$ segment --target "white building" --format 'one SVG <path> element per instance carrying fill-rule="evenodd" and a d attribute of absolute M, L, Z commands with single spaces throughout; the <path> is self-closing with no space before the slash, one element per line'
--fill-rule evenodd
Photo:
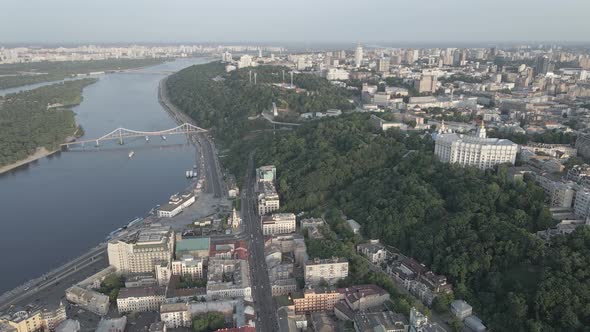
<path fill-rule="evenodd" d="M 347 277 L 349 265 L 347 259 L 334 257 L 327 259 L 320 259 L 308 260 L 305 264 L 304 276 L 306 285 L 319 285 L 322 281 L 322 280 L 332 285 L 338 281 Z"/>
<path fill-rule="evenodd" d="M 252 57 L 249 55 L 242 55 L 239 60 L 237 64 L 237 68 L 239 69 L 253 66 L 253 64 Z"/>
<path fill-rule="evenodd" d="M 128 238 L 109 241 L 107 249 L 109 261 L 109 264 L 115 267 L 119 272 L 124 274 L 153 272 L 155 265 L 164 262 L 169 262 L 172 257 L 175 239 L 174 234 L 169 227 L 155 226 L 141 230 L 129 236 Z"/>
<path fill-rule="evenodd" d="M 518 150 L 518 145 L 507 139 L 487 138 L 483 122 L 476 136 L 469 136 L 452 133 L 444 133 L 444 128 L 439 129 L 442 133 L 436 134 L 435 145 L 435 155 L 443 162 L 457 164 L 461 166 L 474 166 L 483 169 L 491 168 L 495 165 L 505 163 L 514 164 Z"/>
<path fill-rule="evenodd" d="M 157 211 L 158 217 L 173 217 L 179 214 L 182 210 L 191 205 L 196 201 L 195 195 L 190 192 L 185 192 L 183 193 L 175 194 L 171 196 L 168 203 L 163 205 L 159 207 Z"/>
<path fill-rule="evenodd" d="M 161 321 L 165 323 L 166 327 L 171 328 L 190 327 L 192 323 L 191 319 L 192 319 L 188 304 L 186 303 L 166 303 L 161 305 L 160 310 L 160 315 Z"/>
<path fill-rule="evenodd" d="M 349 76 L 349 72 L 343 69 L 337 68 L 329 68 L 326 72 L 326 79 L 331 81 L 336 80 L 348 80 L 350 75 Z"/>
<path fill-rule="evenodd" d="M 226 51 L 227 52 L 222 53 L 222 56 L 221 61 L 224 62 L 228 63 L 233 61 L 232 54 Z"/>
<path fill-rule="evenodd" d="M 192 255 L 183 255 L 180 260 L 172 261 L 171 266 L 171 271 L 173 275 L 187 276 L 193 279 L 203 279 L 203 259 L 199 258 L 195 259 Z"/>
<path fill-rule="evenodd" d="M 280 201 L 278 193 L 276 191 L 274 184 L 271 182 L 262 181 L 258 183 L 259 185 L 259 193 L 257 198 L 258 214 L 263 215 L 279 210 L 280 206 Z"/>
<path fill-rule="evenodd" d="M 124 288 L 120 289 L 117 299 L 117 306 L 119 313 L 136 312 L 158 311 L 160 309 L 160 305 L 165 302 L 165 289 L 161 287 L 134 287 L 132 288 Z"/>
<path fill-rule="evenodd" d="M 363 49 L 361 45 L 359 44 L 358 44 L 355 51 L 355 65 L 357 68 L 361 66 L 362 65 L 363 57 Z"/>
<path fill-rule="evenodd" d="M 458 319 L 463 320 L 472 314 L 472 307 L 466 302 L 462 300 L 454 300 L 451 304 L 451 311 Z"/>
<path fill-rule="evenodd" d="M 295 232 L 296 228 L 296 218 L 295 214 L 291 213 L 276 213 L 269 215 L 260 217 L 263 231 L 263 235 L 269 235 L 289 233 Z"/>

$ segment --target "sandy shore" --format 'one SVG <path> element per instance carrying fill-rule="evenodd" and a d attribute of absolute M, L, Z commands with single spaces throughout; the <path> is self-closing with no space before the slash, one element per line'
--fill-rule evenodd
<path fill-rule="evenodd" d="M 46 148 L 42 147 L 43 148 L 38 148 L 36 152 L 33 154 L 24 159 L 18 161 L 14 163 L 0 167 L 0 174 L 1 174 L 16 168 L 34 161 L 48 156 L 53 154 L 59 151 L 59 150 L 48 151 Z"/>

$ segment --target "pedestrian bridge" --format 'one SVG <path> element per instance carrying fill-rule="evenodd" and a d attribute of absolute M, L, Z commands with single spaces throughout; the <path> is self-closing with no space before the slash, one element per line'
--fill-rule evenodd
<path fill-rule="evenodd" d="M 124 140 L 128 138 L 145 137 L 147 139 L 151 136 L 161 136 L 164 140 L 167 134 L 168 135 L 188 134 L 208 132 L 206 130 L 188 123 L 185 123 L 174 128 L 160 131 L 138 131 L 120 127 L 100 137 L 95 139 L 81 140 L 64 143 L 60 145 L 63 148 L 69 148 L 70 146 L 83 145 L 90 143 L 94 143 L 98 147 L 102 142 L 114 140 L 118 140 L 120 145 L 124 144 Z"/>

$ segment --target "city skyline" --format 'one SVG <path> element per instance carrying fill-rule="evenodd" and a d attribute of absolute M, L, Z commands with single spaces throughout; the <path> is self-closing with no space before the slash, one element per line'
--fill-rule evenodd
<path fill-rule="evenodd" d="M 574 0 L 562 1 L 557 8 L 548 0 L 537 1 L 527 0 L 515 2 L 503 0 L 492 3 L 478 3 L 477 8 L 466 0 L 431 1 L 428 5 L 412 3 L 373 1 L 363 4 L 330 0 L 317 3 L 305 0 L 292 4 L 277 4 L 268 0 L 260 0 L 243 3 L 235 1 L 220 3 L 196 3 L 184 0 L 176 1 L 174 6 L 160 1 L 127 1 L 123 4 L 110 0 L 97 3 L 79 3 L 69 0 L 60 0 L 49 3 L 41 1 L 20 2 L 8 0 L 0 14 L 0 43 L 26 43 L 41 44 L 118 43 L 247 42 L 318 43 L 350 43 L 358 41 L 369 43 L 480 43 L 549 42 L 589 42 L 585 32 L 590 30 L 590 22 L 584 19 L 584 13 L 590 11 L 590 4 Z"/>

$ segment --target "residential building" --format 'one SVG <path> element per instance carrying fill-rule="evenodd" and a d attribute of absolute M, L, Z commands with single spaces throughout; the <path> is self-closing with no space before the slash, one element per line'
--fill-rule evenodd
<path fill-rule="evenodd" d="M 371 240 L 367 243 L 359 244 L 356 251 L 368 258 L 371 263 L 376 264 L 380 264 L 386 260 L 387 256 L 387 251 L 384 245 L 378 242 L 380 240 Z"/>
<path fill-rule="evenodd" d="M 359 68 L 362 64 L 363 58 L 363 49 L 361 45 L 359 44 L 358 44 L 355 50 L 355 58 L 354 56 L 355 62 L 355 67 Z"/>
<path fill-rule="evenodd" d="M 386 57 L 382 57 L 378 59 L 377 66 L 377 70 L 382 73 L 386 73 L 389 72 L 390 63 L 390 59 Z"/>
<path fill-rule="evenodd" d="M 296 218 L 295 214 L 291 213 L 272 213 L 274 214 L 263 216 L 262 215 L 261 220 L 263 235 L 270 235 L 287 233 L 291 233 L 295 232 L 296 228 Z"/>
<path fill-rule="evenodd" d="M 103 294 L 97 292 L 93 290 L 85 289 L 78 286 L 72 286 L 66 290 L 66 299 L 70 302 L 75 304 L 87 310 L 102 316 L 107 314 L 109 307 L 109 297 Z"/>
<path fill-rule="evenodd" d="M 346 278 L 348 275 L 348 267 L 349 269 L 348 261 L 344 258 L 333 257 L 329 259 L 318 259 L 308 260 L 305 264 L 305 268 L 304 272 L 306 285 L 318 285 L 323 281 L 329 284 L 333 285 L 339 280 Z"/>
<path fill-rule="evenodd" d="M 172 261 L 171 266 L 172 275 L 177 275 L 191 278 L 192 279 L 203 279 L 203 258 L 196 258 L 191 255 L 183 255 L 180 260 Z"/>
<path fill-rule="evenodd" d="M 301 230 L 303 230 L 312 227 L 316 227 L 325 226 L 326 222 L 323 218 L 308 218 L 300 220 L 300 226 Z"/>
<path fill-rule="evenodd" d="M 388 310 L 387 311 L 367 312 L 361 311 L 356 313 L 354 317 L 354 323 L 355 331 L 362 332 L 372 332 L 376 331 L 393 332 L 407 332 L 408 328 L 408 322 L 403 314 L 394 313 Z"/>
<path fill-rule="evenodd" d="M 173 230 L 172 232 L 169 227 L 153 226 L 152 227 L 141 230 L 124 239 L 118 239 L 109 241 L 107 249 L 109 261 L 109 264 L 115 267 L 119 272 L 124 274 L 153 272 L 156 264 L 169 261 L 172 257 L 175 239 Z"/>
<path fill-rule="evenodd" d="M 78 320 L 68 319 L 66 319 L 66 320 L 62 322 L 56 327 L 55 331 L 58 332 L 79 332 L 81 329 L 80 324 Z M 1 327 L 0 331 L 2 331 Z"/>
<path fill-rule="evenodd" d="M 135 287 L 133 288 L 124 288 L 120 289 L 117 299 L 117 306 L 119 313 L 157 311 L 160 309 L 160 305 L 165 302 L 165 289 L 161 287 Z"/>
<path fill-rule="evenodd" d="M 109 319 L 101 318 L 95 332 L 124 332 L 125 330 L 126 325 L 127 321 L 127 316 L 123 316 L 119 318 L 113 318 Z"/>
<path fill-rule="evenodd" d="M 435 154 L 442 162 L 456 164 L 462 166 L 474 166 L 483 169 L 491 168 L 498 164 L 507 163 L 514 164 L 518 150 L 518 145 L 507 139 L 487 138 L 484 126 L 482 122 L 476 136 L 461 135 L 453 133 L 441 133 L 435 136 Z"/>
<path fill-rule="evenodd" d="M 304 313 L 332 311 L 337 302 L 342 299 L 342 293 L 335 289 L 329 288 L 321 288 L 306 288 L 302 298 L 294 298 L 293 301 L 296 314 Z"/>
<path fill-rule="evenodd" d="M 576 196 L 576 185 L 571 181 L 564 181 L 554 175 L 548 174 L 538 174 L 535 178 L 540 187 L 542 187 L 545 192 L 549 206 L 552 207 L 570 208 L 574 203 L 574 199 Z M 584 195 L 582 192 L 579 203 L 582 204 L 585 199 Z M 578 206 L 580 213 L 583 210 L 582 205 Z"/>
<path fill-rule="evenodd" d="M 245 297 L 250 298 L 251 294 L 251 288 L 249 276 L 249 268 L 247 260 L 223 259 L 210 259 L 208 269 L 207 296 L 211 299 L 233 298 L 240 297 Z"/>
<path fill-rule="evenodd" d="M 17 312 L 11 313 L 8 317 L 4 316 L 0 317 L 0 327 L 4 326 L 8 331 L 13 330 L 17 332 L 35 332 L 43 330 L 43 322 L 40 310 L 31 311 L 23 310 Z"/>
<path fill-rule="evenodd" d="M 160 318 L 162 322 L 164 322 L 167 327 L 170 328 L 191 327 L 192 322 L 191 312 L 189 310 L 189 305 L 186 303 L 163 303 L 160 308 Z"/>
<path fill-rule="evenodd" d="M 451 311 L 458 319 L 463 320 L 472 314 L 472 308 L 468 303 L 463 300 L 454 300 L 451 304 Z"/>
<path fill-rule="evenodd" d="M 279 196 L 273 183 L 265 181 L 260 181 L 262 182 L 258 182 L 258 191 L 259 193 L 257 199 L 258 214 L 263 215 L 279 210 L 280 206 L 280 201 Z"/>
<path fill-rule="evenodd" d="M 478 317 L 474 315 L 472 315 L 467 317 L 464 321 L 464 325 L 472 331 L 475 332 L 484 332 L 486 331 L 486 327 Z"/>
<path fill-rule="evenodd" d="M 420 79 L 415 81 L 414 86 L 414 87 L 418 92 L 419 93 L 433 93 L 436 91 L 437 87 L 437 81 L 436 77 L 429 75 L 423 75 Z"/>

